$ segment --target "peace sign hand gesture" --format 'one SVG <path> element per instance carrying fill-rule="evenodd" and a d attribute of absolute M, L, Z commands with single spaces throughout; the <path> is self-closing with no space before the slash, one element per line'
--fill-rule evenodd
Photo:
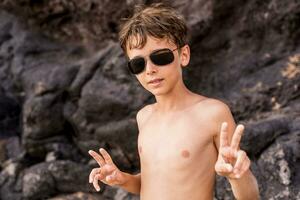
<path fill-rule="evenodd" d="M 227 122 L 223 122 L 221 127 L 220 138 L 220 145 L 218 159 L 215 165 L 215 170 L 218 175 L 233 179 L 238 179 L 242 177 L 247 170 L 249 170 L 250 164 L 250 160 L 247 155 L 245 151 L 239 149 L 241 137 L 243 133 L 244 129 L 244 125 L 238 125 L 235 130 L 231 141 L 228 140 L 230 140 L 227 128 L 228 126 Z"/>
<path fill-rule="evenodd" d="M 100 186 L 99 188 L 98 180 L 99 180 L 106 184 L 111 186 L 120 185 L 124 184 L 126 182 L 124 174 L 119 170 L 113 162 L 110 155 L 108 153 L 105 149 L 101 148 L 99 149 L 100 154 L 92 150 L 89 150 L 89 154 L 94 158 L 99 165 L 101 167 L 92 169 L 92 170 L 89 176 L 89 183 L 93 183 L 94 188 L 98 191 L 100 191 Z"/>

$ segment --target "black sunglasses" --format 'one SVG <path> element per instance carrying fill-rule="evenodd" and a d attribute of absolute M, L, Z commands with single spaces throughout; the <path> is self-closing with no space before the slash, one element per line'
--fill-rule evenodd
<path fill-rule="evenodd" d="M 173 62 L 174 60 L 174 56 L 173 51 L 177 50 L 178 48 L 171 50 L 166 48 L 164 49 L 159 49 L 152 52 L 149 56 L 150 59 L 152 63 L 158 66 L 162 66 L 167 65 Z M 145 69 L 147 61 L 144 57 L 140 56 L 138 56 L 128 61 L 128 67 L 131 73 L 136 74 L 142 73 L 141 72 Z"/>

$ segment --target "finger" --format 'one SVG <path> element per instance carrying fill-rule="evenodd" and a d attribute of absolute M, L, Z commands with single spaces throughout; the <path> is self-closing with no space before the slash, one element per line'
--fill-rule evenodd
<path fill-rule="evenodd" d="M 236 162 L 234 166 L 234 172 L 235 174 L 239 174 L 242 169 L 243 165 L 246 160 L 247 156 L 245 152 L 240 150 L 240 151 L 237 152 L 237 158 Z"/>
<path fill-rule="evenodd" d="M 93 185 L 96 190 L 96 191 L 100 191 L 100 188 L 98 180 L 100 180 L 100 179 L 99 175 L 96 175 L 93 180 Z"/>
<path fill-rule="evenodd" d="M 106 165 L 102 168 L 101 169 L 101 173 L 103 176 L 104 177 L 105 177 L 110 174 L 112 170 L 110 166 Z"/>
<path fill-rule="evenodd" d="M 220 147 L 224 147 L 229 146 L 228 137 L 228 132 L 227 128 L 228 126 L 227 122 L 223 122 L 221 126 L 220 137 Z"/>
<path fill-rule="evenodd" d="M 89 176 L 89 183 L 92 183 L 93 180 L 95 175 L 98 173 L 100 173 L 101 169 L 99 168 L 94 168 L 91 172 Z"/>
<path fill-rule="evenodd" d="M 240 178 L 241 177 L 249 170 L 251 163 L 250 159 L 247 157 L 246 158 L 241 169 L 237 175 L 236 174 L 236 178 Z"/>
<path fill-rule="evenodd" d="M 225 147 L 220 149 L 220 153 L 223 159 L 226 163 L 231 163 L 236 158 L 233 150 L 231 147 Z"/>
<path fill-rule="evenodd" d="M 218 174 L 223 176 L 223 175 L 231 173 L 233 168 L 230 164 L 226 163 L 222 163 L 224 164 L 219 164 L 215 165 L 215 170 Z"/>
<path fill-rule="evenodd" d="M 89 150 L 88 152 L 96 161 L 99 165 L 100 167 L 101 165 L 101 167 L 105 165 L 105 162 L 101 155 L 100 155 L 96 152 L 92 150 Z"/>
<path fill-rule="evenodd" d="M 240 142 L 244 129 L 244 126 L 240 124 L 236 127 L 236 128 L 232 138 L 231 144 L 231 148 L 233 148 L 236 152 L 239 148 Z"/>
<path fill-rule="evenodd" d="M 104 159 L 107 164 L 113 164 L 112 158 L 110 156 L 106 150 L 102 148 L 99 149 L 101 150 L 99 150 Z"/>

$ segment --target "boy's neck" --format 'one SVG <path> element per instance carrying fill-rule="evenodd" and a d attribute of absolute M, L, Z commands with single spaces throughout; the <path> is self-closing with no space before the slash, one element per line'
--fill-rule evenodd
<path fill-rule="evenodd" d="M 184 84 L 181 84 L 177 87 L 173 88 L 173 90 L 166 94 L 162 95 L 155 96 L 156 100 L 155 109 L 155 111 L 162 114 L 166 114 L 172 112 L 176 112 L 181 111 L 195 103 L 196 98 L 196 94 L 190 91 Z"/>

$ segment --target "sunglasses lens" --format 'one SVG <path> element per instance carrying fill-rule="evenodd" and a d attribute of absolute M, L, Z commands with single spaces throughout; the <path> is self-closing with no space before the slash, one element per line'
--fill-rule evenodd
<path fill-rule="evenodd" d="M 174 56 L 172 51 L 168 49 L 162 49 L 164 50 L 160 50 L 151 54 L 150 57 L 151 61 L 156 65 L 161 65 L 159 66 L 167 65 L 173 62 L 174 60 Z"/>
<path fill-rule="evenodd" d="M 153 64 L 160 66 L 168 65 L 174 61 L 174 57 L 173 52 L 169 49 L 160 49 L 150 54 L 150 56 L 149 56 Z M 129 70 L 134 74 L 138 74 L 144 71 L 146 63 L 145 59 L 142 57 L 137 57 L 130 60 L 129 59 L 128 66 Z"/>
<path fill-rule="evenodd" d="M 144 58 L 140 57 L 132 59 L 128 62 L 129 71 L 130 70 L 133 74 L 137 74 L 140 73 L 144 70 L 145 66 L 145 62 Z"/>

